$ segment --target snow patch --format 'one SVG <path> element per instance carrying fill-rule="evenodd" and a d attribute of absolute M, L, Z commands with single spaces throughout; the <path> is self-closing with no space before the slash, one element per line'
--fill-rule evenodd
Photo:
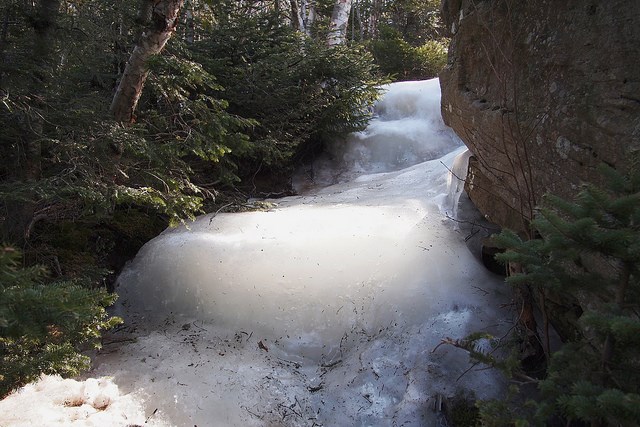
<path fill-rule="evenodd" d="M 71 379 L 63 379 L 59 376 L 51 376 L 43 375 L 37 382 L 28 385 L 0 401 L 0 424 L 4 427 L 16 427 L 41 425 L 54 426 L 126 426 L 135 425 L 168 426 L 169 424 L 160 419 L 160 415 L 146 416 L 144 407 L 146 406 L 141 397 L 134 394 L 122 394 L 111 378 L 90 378 L 84 381 L 78 381 Z"/>

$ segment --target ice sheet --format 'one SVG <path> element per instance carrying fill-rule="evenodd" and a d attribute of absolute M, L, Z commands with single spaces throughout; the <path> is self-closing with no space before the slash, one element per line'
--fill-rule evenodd
<path fill-rule="evenodd" d="M 508 326 L 507 313 L 498 307 L 508 298 L 502 279 L 486 271 L 464 244 L 470 230 L 452 221 L 449 169 L 465 148 L 440 118 L 438 81 L 391 84 L 377 108 L 378 117 L 367 130 L 351 138 L 307 171 L 302 195 L 273 201 L 269 211 L 203 216 L 187 228 L 168 230 L 146 245 L 119 279 L 117 313 L 125 318 L 128 329 L 116 334 L 97 357 L 92 375 L 110 375 L 123 392 L 132 393 L 144 400 L 145 413 L 172 425 L 225 426 L 433 426 L 443 422 L 441 415 L 430 410 L 438 395 L 450 396 L 460 389 L 473 390 L 480 399 L 500 395 L 503 385 L 497 372 L 469 368 L 467 355 L 458 349 L 445 347 L 433 351 L 443 337 L 461 338 L 474 330 L 501 334 Z"/>

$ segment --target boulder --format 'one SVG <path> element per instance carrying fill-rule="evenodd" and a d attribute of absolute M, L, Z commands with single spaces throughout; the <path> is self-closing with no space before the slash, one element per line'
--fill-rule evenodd
<path fill-rule="evenodd" d="M 467 190 L 470 197 L 482 212 L 496 224 L 524 231 L 544 193 L 550 192 L 570 199 L 584 181 L 597 182 L 600 178 L 596 168 L 601 162 L 622 169 L 628 166 L 634 152 L 640 148 L 640 67 L 638 61 L 640 50 L 640 0 L 571 0 L 563 2 L 548 0 L 442 0 L 443 18 L 452 38 L 447 66 L 440 76 L 442 92 L 442 112 L 445 122 L 455 130 L 474 154 L 467 178 Z"/>

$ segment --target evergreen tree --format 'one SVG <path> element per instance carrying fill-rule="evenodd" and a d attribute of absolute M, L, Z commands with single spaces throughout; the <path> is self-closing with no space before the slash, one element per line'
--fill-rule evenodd
<path fill-rule="evenodd" d="M 202 68 L 215 77 L 218 84 L 225 88 L 218 93 L 229 103 L 228 112 L 242 117 L 255 119 L 254 127 L 247 130 L 252 143 L 233 151 L 227 159 L 231 159 L 239 166 L 239 175 L 253 177 L 258 171 L 288 180 L 294 163 L 301 153 L 315 151 L 325 140 L 342 137 L 350 132 L 363 129 L 371 116 L 370 108 L 378 97 L 380 84 L 385 81 L 375 76 L 376 70 L 371 56 L 363 48 L 343 46 L 328 47 L 323 40 L 314 40 L 303 35 L 290 26 L 283 24 L 278 15 L 271 13 L 260 13 L 252 16 L 234 15 L 214 28 L 209 36 L 204 37 L 189 49 L 190 55 L 202 64 Z"/>
<path fill-rule="evenodd" d="M 525 272 L 508 277 L 508 282 L 516 286 L 530 285 L 542 296 L 550 293 L 578 301 L 583 310 L 575 335 L 551 356 L 546 378 L 539 383 L 542 398 L 537 407 L 538 421 L 543 422 L 555 415 L 565 419 L 586 422 L 593 426 L 612 425 L 634 426 L 640 424 L 640 289 L 640 165 L 635 161 L 629 173 L 622 174 L 610 168 L 602 168 L 608 183 L 605 189 L 586 184 L 572 203 L 554 196 L 546 196 L 546 204 L 532 224 L 542 237 L 524 242 L 515 233 L 506 231 L 496 238 L 497 242 L 508 250 L 498 257 L 503 261 L 520 264 Z"/>
<path fill-rule="evenodd" d="M 45 269 L 40 266 L 20 268 L 20 253 L 11 247 L 1 247 L 0 252 L 0 399 L 16 387 L 35 379 L 42 373 L 66 375 L 74 375 L 89 367 L 89 358 L 79 353 L 79 346 L 88 343 L 97 347 L 102 330 L 110 328 L 119 323 L 121 319 L 107 316 L 105 307 L 113 303 L 116 297 L 102 289 L 91 289 L 79 281 L 56 281 L 47 283 Z"/>

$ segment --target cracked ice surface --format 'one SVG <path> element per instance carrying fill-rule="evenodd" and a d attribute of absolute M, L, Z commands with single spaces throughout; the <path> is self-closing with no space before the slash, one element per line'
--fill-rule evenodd
<path fill-rule="evenodd" d="M 486 271 L 469 251 L 464 240 L 470 231 L 446 218 L 457 195 L 447 194 L 448 169 L 463 150 L 460 142 L 440 120 L 438 80 L 389 84 L 385 97 L 377 106 L 378 117 L 366 131 L 355 135 L 307 171 L 299 188 L 307 188 L 303 195 L 276 200 L 270 211 L 202 216 L 187 228 L 168 230 L 146 245 L 119 279 L 119 311 L 129 326 L 128 335 L 114 336 L 125 343 L 110 345 L 97 357 L 93 375 L 110 375 L 122 390 L 144 397 L 147 415 L 174 425 L 223 426 L 392 426 L 433 426 L 444 422 L 431 409 L 437 394 L 451 396 L 459 389 L 472 389 L 480 399 L 497 396 L 502 388 L 499 374 L 490 370 L 470 370 L 466 353 L 450 347 L 435 348 L 444 337 L 461 338 L 474 330 L 500 334 L 507 329 L 506 312 L 497 309 L 507 296 L 502 280 Z"/>

